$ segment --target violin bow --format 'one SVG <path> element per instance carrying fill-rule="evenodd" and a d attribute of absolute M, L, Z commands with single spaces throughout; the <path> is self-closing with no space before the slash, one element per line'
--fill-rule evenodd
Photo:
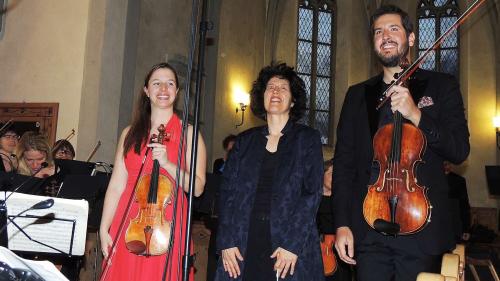
<path fill-rule="evenodd" d="M 7 121 L 0 129 L 0 134 L 4 132 L 3 131 L 8 129 L 13 123 L 13 119 L 11 119 Z"/>
<path fill-rule="evenodd" d="M 426 49 L 424 53 L 418 58 L 395 79 L 383 94 L 384 97 L 382 101 L 377 105 L 376 109 L 379 110 L 391 96 L 388 92 L 394 85 L 400 85 L 404 81 L 411 77 L 411 76 L 418 68 L 424 61 L 433 50 L 437 49 L 448 36 L 455 30 L 473 13 L 487 0 L 477 0 L 472 4 L 471 4 L 463 14 L 439 37 L 435 41 L 430 47 Z"/>
<path fill-rule="evenodd" d="M 95 146 L 93 150 L 87 158 L 86 162 L 89 162 L 91 159 L 95 154 L 101 145 L 101 141 L 99 139 Z"/>

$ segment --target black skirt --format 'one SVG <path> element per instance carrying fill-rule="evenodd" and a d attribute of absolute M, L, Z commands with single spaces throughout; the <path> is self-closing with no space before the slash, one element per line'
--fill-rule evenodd
<path fill-rule="evenodd" d="M 243 281 L 267 281 L 276 280 L 274 268 L 275 259 L 270 259 L 273 252 L 272 247 L 270 229 L 270 221 L 269 219 L 271 206 L 272 188 L 275 173 L 279 160 L 279 154 L 266 151 L 261 168 L 261 170 L 252 211 L 250 217 L 250 221 L 247 246 L 244 262 L 244 266 L 242 278 Z"/>
<path fill-rule="evenodd" d="M 275 259 L 270 258 L 273 251 L 271 243 L 270 224 L 268 217 L 264 216 L 259 216 L 253 213 L 250 222 L 249 235 L 248 237 L 247 250 L 244 262 L 244 268 L 242 278 L 243 281 L 267 281 L 276 280 L 274 268 Z"/>

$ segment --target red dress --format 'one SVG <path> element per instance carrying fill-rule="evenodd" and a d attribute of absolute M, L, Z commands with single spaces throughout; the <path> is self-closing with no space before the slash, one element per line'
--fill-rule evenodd
<path fill-rule="evenodd" d="M 126 219 L 124 229 L 118 240 L 115 253 L 111 260 L 111 264 L 105 280 L 145 280 L 158 281 L 162 279 L 166 255 L 145 257 L 136 255 L 129 252 L 125 245 L 124 238 L 125 232 L 131 218 L 134 218 L 138 212 L 138 204 L 133 201 L 129 215 Z M 182 256 L 184 253 L 185 228 L 184 226 L 187 219 L 187 199 L 183 191 L 179 188 L 178 197 L 177 217 L 174 235 L 174 243 L 172 248 L 171 265 L 165 280 L 181 280 L 182 272 Z M 109 233 L 114 241 L 117 234 L 120 222 L 125 212 L 130 195 L 133 191 L 135 181 L 140 169 L 142 160 L 146 151 L 146 147 L 142 147 L 140 155 L 137 155 L 132 148 L 126 155 L 125 159 L 125 163 L 128 174 L 127 184 L 118 204 L 112 224 Z M 174 114 L 166 126 L 166 138 L 164 143 L 166 146 L 168 160 L 177 164 L 177 158 L 180 141 L 181 129 L 181 123 L 179 118 Z M 147 174 L 151 173 L 152 167 L 152 162 L 151 153 L 149 153 L 143 169 L 143 174 Z M 166 219 L 170 221 L 173 216 L 173 204 L 169 204 L 166 210 Z M 160 168 L 160 173 L 167 175 L 175 184 L 175 175 L 171 176 L 164 169 Z M 189 280 L 194 280 L 193 270 L 191 270 Z M 179 251 L 182 245 L 182 252 L 179 256 Z M 181 213 L 183 222 L 181 229 Z M 182 205 L 184 206 L 181 212 Z"/>

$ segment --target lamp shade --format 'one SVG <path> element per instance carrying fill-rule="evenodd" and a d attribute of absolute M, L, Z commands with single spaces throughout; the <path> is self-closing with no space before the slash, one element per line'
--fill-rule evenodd
<path fill-rule="evenodd" d="M 495 128 L 500 129 L 500 116 L 495 116 L 493 119 L 493 124 Z"/>

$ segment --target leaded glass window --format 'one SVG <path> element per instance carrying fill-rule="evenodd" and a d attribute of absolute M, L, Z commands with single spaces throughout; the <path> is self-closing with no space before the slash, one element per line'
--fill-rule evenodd
<path fill-rule="evenodd" d="M 440 36 L 456 21 L 459 15 L 459 8 L 456 0 L 420 0 L 417 8 L 418 24 L 418 30 L 417 43 L 419 56 Z M 440 47 L 430 53 L 428 57 L 421 66 L 424 69 L 439 71 L 451 74 L 458 78 L 459 70 L 459 39 L 458 30 L 454 30 L 443 42 Z"/>
<path fill-rule="evenodd" d="M 334 1 L 316 0 L 304 1 L 299 1 L 298 20 L 297 66 L 296 68 L 299 75 L 305 82 L 307 90 L 307 107 L 306 114 L 302 122 L 306 123 L 320 131 L 323 144 L 331 144 L 332 140 L 332 122 L 333 94 L 334 70 L 332 66 L 334 61 L 334 24 L 335 20 L 334 7 Z"/>

